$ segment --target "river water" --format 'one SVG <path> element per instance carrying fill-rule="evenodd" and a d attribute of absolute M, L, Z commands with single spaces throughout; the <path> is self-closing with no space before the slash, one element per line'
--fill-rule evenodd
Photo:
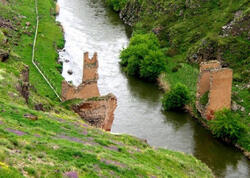
<path fill-rule="evenodd" d="M 57 19 L 62 25 L 64 29 L 66 42 L 65 47 L 65 51 L 60 52 L 60 58 L 63 62 L 63 76 L 67 81 L 71 81 L 76 86 L 80 84 L 82 79 L 83 61 L 83 52 L 90 51 L 90 58 L 94 52 L 98 52 L 99 66 L 99 77 L 98 86 L 102 95 L 107 94 L 111 92 L 117 96 L 118 100 L 118 106 L 115 112 L 115 118 L 112 129 L 113 133 L 124 133 L 136 136 L 147 140 L 150 145 L 157 147 L 161 147 L 190 154 L 201 160 L 209 166 L 217 177 L 237 177 L 244 178 L 250 176 L 250 162 L 237 150 L 220 142 L 212 137 L 210 133 L 206 130 L 186 113 L 175 113 L 171 112 L 167 113 L 162 113 L 160 99 L 162 94 L 157 85 L 144 82 L 127 76 L 122 73 L 119 66 L 119 52 L 128 45 L 129 40 L 127 31 L 117 14 L 104 7 L 103 3 L 99 0 L 58 0 L 61 10 Z M 73 74 L 68 74 L 68 70 L 72 70 Z"/>

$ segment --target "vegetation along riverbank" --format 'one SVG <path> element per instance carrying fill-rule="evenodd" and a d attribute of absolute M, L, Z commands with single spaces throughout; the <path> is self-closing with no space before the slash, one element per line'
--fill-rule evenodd
<path fill-rule="evenodd" d="M 127 135 L 114 135 L 92 127 L 87 124 L 77 115 L 68 108 L 65 104 L 61 104 L 54 93 L 32 63 L 32 50 L 36 24 L 35 0 L 0 0 L 0 55 L 1 59 L 0 66 L 0 176 L 5 178 L 28 177 L 131 177 L 214 177 L 210 169 L 204 164 L 192 156 L 163 149 L 156 149 L 151 147 L 143 141 Z M 58 93 L 60 93 L 62 77 L 60 73 L 61 66 L 57 62 L 58 55 L 57 50 L 62 48 L 64 44 L 63 34 L 62 30 L 55 20 L 55 1 L 51 0 L 37 0 L 39 13 L 39 25 L 36 48 L 35 49 L 35 62 L 50 81 Z"/>
<path fill-rule="evenodd" d="M 188 96 L 188 100 L 170 101 L 171 98 L 178 98 L 178 92 L 171 91 L 171 95 L 176 97 L 167 96 L 169 102 L 178 106 L 185 104 L 187 109 L 201 122 L 209 128 L 215 136 L 234 144 L 243 151 L 249 159 L 250 143 L 250 99 L 249 70 L 250 66 L 249 49 L 249 29 L 250 21 L 249 2 L 245 0 L 234 1 L 230 0 L 210 1 L 205 1 L 197 0 L 193 1 L 171 0 L 123 0 L 117 1 L 109 0 L 105 0 L 106 4 L 119 13 L 121 19 L 133 29 L 133 33 L 129 47 L 121 52 L 121 64 L 123 68 L 129 75 L 133 75 L 143 79 L 150 80 L 158 78 L 160 85 L 167 91 L 176 88 L 176 84 L 180 83 L 187 92 Z M 199 63 L 213 60 L 217 60 L 221 62 L 223 67 L 230 67 L 233 71 L 232 102 L 232 109 L 219 112 L 215 116 L 215 121 L 208 121 L 202 118 L 195 107 L 197 82 L 199 71 Z M 167 106 L 165 96 L 163 106 Z M 207 102 L 205 94 L 202 101 Z M 164 108 L 171 109 L 175 108 L 169 106 Z M 181 104 L 177 102 L 186 102 Z"/>

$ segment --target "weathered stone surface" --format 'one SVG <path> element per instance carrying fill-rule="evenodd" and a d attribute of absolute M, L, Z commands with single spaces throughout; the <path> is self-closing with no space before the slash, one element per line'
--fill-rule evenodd
<path fill-rule="evenodd" d="M 74 86 L 69 84 L 65 81 L 63 81 L 62 84 L 62 97 L 63 101 L 64 101 L 77 98 L 79 99 L 83 99 L 92 97 L 96 97 L 100 96 L 98 87 L 97 86 L 97 82 L 93 81 L 83 83 L 79 86 L 78 87 L 74 87 Z"/>
<path fill-rule="evenodd" d="M 12 29 L 14 29 L 14 28 L 12 24 L 9 19 L 6 20 L 1 17 L 0 18 L 0 27 Z"/>
<path fill-rule="evenodd" d="M 124 23 L 130 26 L 134 26 L 132 25 L 137 21 L 139 17 L 139 13 L 142 7 L 141 6 L 141 5 L 138 0 L 136 0 L 132 2 L 129 1 L 126 5 L 125 8 L 122 9 L 119 14 L 120 18 L 122 19 Z"/>
<path fill-rule="evenodd" d="M 228 35 L 237 36 L 242 35 L 244 32 L 247 36 L 249 40 L 250 38 L 249 28 L 250 24 L 250 15 L 249 13 L 243 14 L 243 11 L 240 10 L 240 11 L 235 12 L 234 19 L 224 26 L 222 28 L 222 36 L 230 36 Z"/>
<path fill-rule="evenodd" d="M 82 80 L 83 82 L 92 81 L 97 81 L 98 79 L 98 73 L 97 71 L 99 66 L 98 64 L 97 53 L 94 53 L 94 55 L 91 60 L 89 57 L 89 55 L 86 51 L 86 53 L 84 53 L 84 58 L 83 75 Z"/>
<path fill-rule="evenodd" d="M 197 85 L 197 94 L 196 107 L 201 114 L 203 118 L 205 118 L 209 120 L 214 118 L 214 113 L 219 110 L 221 110 L 225 108 L 227 109 L 231 109 L 231 100 L 232 80 L 233 72 L 231 69 L 227 68 L 221 68 L 220 62 L 216 61 L 211 61 L 209 62 L 200 64 L 200 73 Z M 207 92 L 209 92 L 208 98 L 208 102 L 205 107 L 200 103 L 200 101 L 201 97 Z"/>
<path fill-rule="evenodd" d="M 77 87 L 73 87 L 75 86 L 69 84 L 65 81 L 62 82 L 62 97 L 63 101 L 77 98 L 79 99 L 83 99 L 100 96 L 99 90 L 97 84 L 98 76 L 97 69 L 98 71 L 98 66 L 97 53 L 95 53 L 92 59 L 89 59 L 88 52 L 84 53 L 84 60 L 83 73 L 83 77 L 82 84 Z"/>
<path fill-rule="evenodd" d="M 112 125 L 114 118 L 114 112 L 117 106 L 117 101 L 116 97 L 112 94 L 106 95 L 108 96 L 98 98 L 97 100 L 91 99 L 93 100 L 86 100 L 81 103 L 77 105 L 73 106 L 73 110 L 77 113 L 85 120 L 91 124 L 93 126 L 104 129 L 104 130 L 109 131 L 111 130 Z"/>
<path fill-rule="evenodd" d="M 231 109 L 231 100 L 232 80 L 232 75 L 233 73 L 231 69 L 226 68 L 219 70 L 215 70 L 211 71 L 210 84 L 210 92 L 208 105 L 206 107 L 206 113 L 207 119 L 209 118 L 213 119 L 214 115 L 209 113 L 214 113 L 216 111 L 221 110 L 225 108 L 227 109 Z"/>
<path fill-rule="evenodd" d="M 27 103 L 28 103 L 29 97 L 29 86 L 30 88 L 29 81 L 29 70 L 28 66 L 25 66 L 21 73 L 20 79 L 19 82 L 16 87 L 17 89 L 24 98 L 26 102 Z"/>

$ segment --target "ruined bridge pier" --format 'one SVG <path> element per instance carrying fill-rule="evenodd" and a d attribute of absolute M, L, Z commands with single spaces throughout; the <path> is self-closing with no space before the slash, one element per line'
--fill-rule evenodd
<path fill-rule="evenodd" d="M 100 95 L 99 90 L 97 85 L 98 77 L 98 65 L 97 54 L 96 52 L 92 58 L 93 59 L 89 59 L 89 55 L 88 52 L 84 53 L 83 72 L 82 83 L 77 87 L 75 87 L 67 82 L 68 81 L 63 81 L 62 84 L 62 100 L 64 101 L 77 98 L 80 99 L 84 99 L 94 97 L 99 97 Z"/>
<path fill-rule="evenodd" d="M 197 84 L 197 92 L 196 96 L 197 98 L 196 103 L 196 107 L 201 114 L 203 118 L 207 119 L 208 120 L 214 119 L 214 113 L 217 111 L 224 109 L 231 109 L 231 95 L 232 85 L 233 73 L 232 69 L 226 68 L 222 68 L 220 62 L 218 61 L 210 61 L 208 62 L 204 62 L 200 64 L 200 72 Z M 205 106 L 202 105 L 201 100 L 201 98 L 207 93 L 208 97 L 208 101 Z"/>
<path fill-rule="evenodd" d="M 97 53 L 94 54 L 91 60 L 89 57 L 89 52 L 84 53 L 84 54 L 82 83 L 77 87 L 74 86 L 65 81 L 62 82 L 62 97 L 63 101 L 74 99 L 82 99 L 82 102 L 76 105 L 72 106 L 73 110 L 77 113 L 86 121 L 92 125 L 96 127 L 101 128 L 109 132 L 111 129 L 114 118 L 114 112 L 117 106 L 117 98 L 113 94 L 109 94 L 105 96 L 100 96 L 100 95 L 97 83 L 98 79 L 98 60 Z"/>

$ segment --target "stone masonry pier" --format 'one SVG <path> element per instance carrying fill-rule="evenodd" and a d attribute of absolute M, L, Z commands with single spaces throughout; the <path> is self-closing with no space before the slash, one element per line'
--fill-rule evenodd
<path fill-rule="evenodd" d="M 210 61 L 208 62 L 204 62 L 200 64 L 200 72 L 197 85 L 197 94 L 196 107 L 201 114 L 204 119 L 210 120 L 214 118 L 214 113 L 219 110 L 226 109 L 230 109 L 231 107 L 231 94 L 232 84 L 233 72 L 231 69 L 227 68 L 222 68 L 220 63 L 218 62 L 220 61 Z M 204 106 L 201 102 L 202 97 L 207 94 L 208 100 L 206 104 Z"/>
<path fill-rule="evenodd" d="M 97 83 L 98 77 L 98 64 L 97 53 L 95 53 L 91 60 L 89 57 L 88 52 L 84 53 L 83 72 L 82 83 L 77 87 L 73 87 L 75 86 L 69 84 L 65 81 L 62 82 L 62 97 L 63 101 L 75 99 L 82 99 L 82 101 L 78 104 L 73 105 L 72 108 L 79 116 L 93 126 L 104 129 L 106 131 L 110 131 L 111 129 L 114 118 L 114 112 L 117 106 L 117 99 L 113 94 L 109 94 L 105 96 L 100 96 L 100 95 Z"/>
<path fill-rule="evenodd" d="M 63 81 L 62 84 L 62 99 L 63 101 L 77 98 L 79 99 L 83 99 L 100 96 L 99 90 L 97 85 L 98 75 L 98 66 L 97 53 L 95 53 L 92 59 L 89 59 L 89 56 L 87 51 L 85 54 L 84 52 L 83 72 L 82 83 L 77 87 L 75 87 L 67 82 L 68 81 Z"/>

